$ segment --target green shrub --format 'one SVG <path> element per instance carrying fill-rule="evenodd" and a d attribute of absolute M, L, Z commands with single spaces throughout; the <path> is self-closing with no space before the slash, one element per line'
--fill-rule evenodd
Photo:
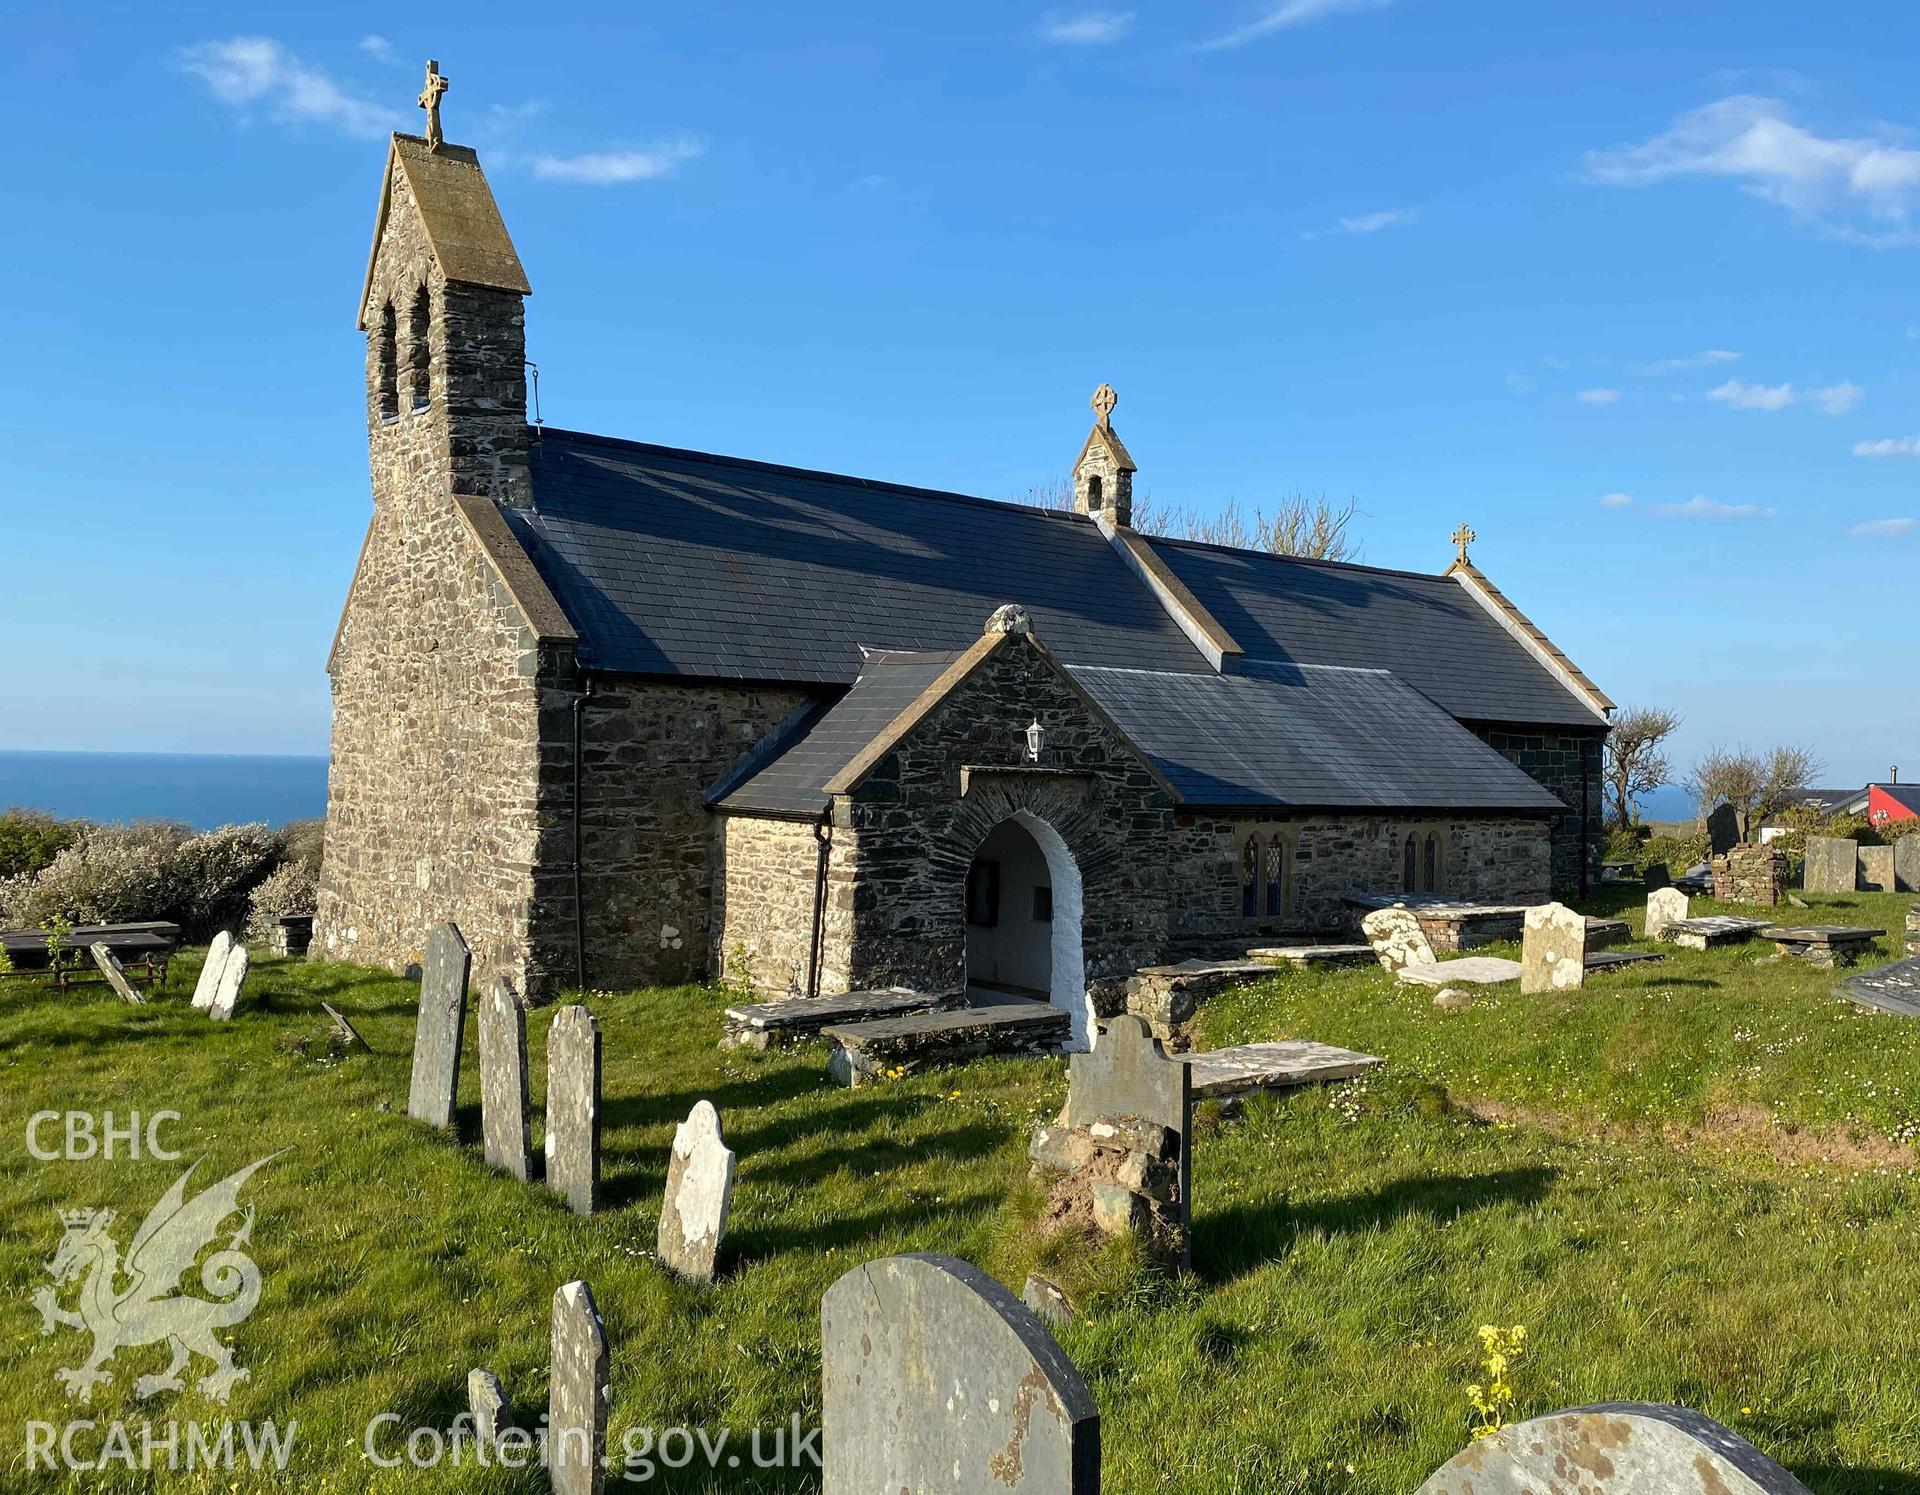
<path fill-rule="evenodd" d="M 49 865 L 63 851 L 77 841 L 86 829 L 85 823 L 77 820 L 60 820 L 42 811 L 18 807 L 10 807 L 0 813 L 0 879 L 35 875 Z"/>
<path fill-rule="evenodd" d="M 151 822 L 130 825 L 92 827 L 36 874 L 0 882 L 0 922 L 40 928 L 57 919 L 84 924 L 166 919 L 179 923 L 188 939 L 202 939 L 216 929 L 236 924 L 246 914 L 248 894 L 274 867 L 282 851 L 281 841 L 263 825 L 229 826 L 198 836 L 177 823 Z"/>

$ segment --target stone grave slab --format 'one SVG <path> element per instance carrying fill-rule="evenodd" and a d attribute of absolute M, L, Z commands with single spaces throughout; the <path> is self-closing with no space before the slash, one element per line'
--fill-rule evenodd
<path fill-rule="evenodd" d="M 1896 891 L 1907 892 L 1920 892 L 1920 834 L 1909 834 L 1899 838 L 1894 845 L 1894 864 Z"/>
<path fill-rule="evenodd" d="M 469 1412 L 473 1419 L 476 1439 L 480 1445 L 489 1447 L 496 1444 L 500 1433 L 514 1425 L 513 1413 L 499 1378 L 486 1369 L 475 1368 L 469 1372 L 468 1383 Z"/>
<path fill-rule="evenodd" d="M 1920 1017 L 1920 955 L 1851 975 L 1839 984 L 1840 993 L 1855 1002 L 1899 1015 Z"/>
<path fill-rule="evenodd" d="M 1657 952 L 1604 950 L 1590 953 L 1584 958 L 1585 973 L 1590 976 L 1624 968 L 1633 965 L 1664 960 L 1666 956 Z"/>
<path fill-rule="evenodd" d="M 985 1272 L 952 1257 L 918 1254 L 885 1258 L 856 1267 L 829 1288 L 822 1306 L 823 1495 L 874 1495 L 881 1491 L 941 1495 L 990 1490 L 1043 1495 L 1092 1495 L 1100 1486 L 1100 1416 L 1083 1379 L 1034 1313 Z"/>
<path fill-rule="evenodd" d="M 230 1021 L 242 1002 L 250 969 L 250 955 L 245 945 L 236 942 L 228 953 L 208 1011 L 209 1018 L 216 1021 Z"/>
<path fill-rule="evenodd" d="M 123 1002 L 144 1006 L 144 999 L 132 982 L 120 961 L 106 944 L 97 942 L 89 946 L 89 952 L 94 964 Z"/>
<path fill-rule="evenodd" d="M 1598 916 L 1587 916 L 1585 920 L 1586 930 L 1586 950 L 1591 952 L 1627 942 L 1631 937 L 1631 930 L 1627 920 L 1619 918 L 1606 918 Z"/>
<path fill-rule="evenodd" d="M 1175 1056 L 1190 1072 L 1193 1099 L 1224 1099 L 1262 1090 L 1285 1090 L 1310 1084 L 1338 1082 L 1385 1066 L 1382 1058 L 1312 1041 L 1292 1040 L 1250 1044 Z"/>
<path fill-rule="evenodd" d="M 697 1101 L 686 1121 L 678 1125 L 672 1146 L 657 1239 L 657 1253 L 662 1265 L 684 1279 L 710 1284 L 726 1229 L 737 1156 L 725 1146 L 719 1113 L 707 1099 Z"/>
<path fill-rule="evenodd" d="M 1660 937 L 1663 941 L 1700 951 L 1725 945 L 1747 942 L 1769 926 L 1768 921 L 1724 915 L 1716 915 L 1675 921 L 1667 925 Z"/>
<path fill-rule="evenodd" d="M 1846 838 L 1808 836 L 1806 840 L 1804 882 L 1805 891 L 1823 893 L 1851 893 L 1857 889 L 1859 847 L 1857 842 Z"/>
<path fill-rule="evenodd" d="M 213 937 L 197 979 L 191 1003 L 192 1007 L 204 1010 L 210 1008 L 226 961 L 235 943 L 233 936 L 223 929 Z"/>
<path fill-rule="evenodd" d="M 1397 974 L 1410 965 L 1430 965 L 1435 963 L 1435 953 L 1422 928 L 1420 920 L 1411 909 L 1396 907 L 1373 910 L 1362 919 L 1362 930 L 1382 968 Z"/>
<path fill-rule="evenodd" d="M 958 1009 L 865 1023 L 829 1026 L 821 1032 L 836 1045 L 829 1059 L 829 1071 L 838 1082 L 856 1088 L 891 1068 L 911 1070 L 930 1064 L 956 1062 L 988 1055 L 1056 1054 L 1071 1037 L 1071 1018 L 1065 1009 L 1038 1002 L 1022 1003 Z"/>
<path fill-rule="evenodd" d="M 604 1489 L 610 1359 L 604 1323 L 587 1283 L 575 1280 L 556 1290 L 552 1306 L 547 1451 L 550 1488 L 556 1495 L 596 1495 Z"/>
<path fill-rule="evenodd" d="M 591 1215 L 597 1207 L 599 1194 L 602 1060 L 602 1042 L 599 1024 L 585 1006 L 571 1005 L 557 1009 L 549 1033 L 545 1150 L 545 1178 L 547 1186 L 564 1198 L 569 1208 L 578 1215 Z"/>
<path fill-rule="evenodd" d="M 1397 979 L 1403 983 L 1434 987 L 1442 987 L 1455 984 L 1472 985 L 1495 985 L 1520 981 L 1523 967 L 1520 962 L 1500 957 L 1480 956 L 1464 956 L 1441 962 L 1408 965 L 1398 972 Z"/>
<path fill-rule="evenodd" d="M 1895 846 L 1866 846 L 1862 845 L 1858 849 L 1860 888 L 1866 891 L 1889 893 L 1896 892 Z"/>
<path fill-rule="evenodd" d="M 1612 1403 L 1575 1408 L 1508 1426 L 1501 1435 L 1474 1441 L 1422 1484 L 1415 1495 L 1525 1495 L 1575 1489 L 1594 1495 L 1809 1495 L 1807 1486 L 1732 1431 L 1698 1413 L 1680 1407 L 1640 1403 Z"/>
<path fill-rule="evenodd" d="M 349 1046 L 356 1044 L 369 1052 L 373 1052 L 372 1047 L 347 1018 L 329 1004 L 322 1001 L 322 1009 L 332 1021 L 337 1031 Z"/>
<path fill-rule="evenodd" d="M 1288 965 L 1298 968 L 1331 968 L 1374 963 L 1376 956 L 1370 944 L 1321 944 L 1315 945 L 1262 947 L 1247 951 L 1249 962 L 1272 967 Z"/>
<path fill-rule="evenodd" d="M 1797 927 L 1771 927 L 1762 931 L 1760 937 L 1774 942 L 1777 953 L 1823 967 L 1832 968 L 1852 966 L 1872 952 L 1875 942 L 1885 934 L 1884 930 L 1851 926 L 1824 925 Z"/>
<path fill-rule="evenodd" d="M 456 925 L 444 922 L 430 932 L 421 979 L 407 1114 L 445 1132 L 453 1129 L 471 961 L 470 950 Z"/>
<path fill-rule="evenodd" d="M 528 1118 L 530 1105 L 525 1006 L 505 978 L 496 978 L 481 998 L 478 1023 L 480 1050 L 483 1153 L 488 1164 L 525 1183 L 532 1174 Z"/>
<path fill-rule="evenodd" d="M 1684 892 L 1669 885 L 1653 890 L 1648 896 L 1645 924 L 1645 937 L 1650 940 L 1662 940 L 1667 928 L 1690 917 L 1690 900 Z"/>
<path fill-rule="evenodd" d="M 930 995 L 905 988 L 890 988 L 827 996 L 728 1006 L 725 1011 L 726 1025 L 722 1046 L 764 1048 L 818 1037 L 826 1027 L 919 1014 L 957 1006 L 959 997 Z"/>
<path fill-rule="evenodd" d="M 1586 920 L 1579 912 L 1555 902 L 1530 908 L 1525 916 L 1521 981 L 1521 992 L 1532 994 L 1578 989 L 1585 979 Z"/>

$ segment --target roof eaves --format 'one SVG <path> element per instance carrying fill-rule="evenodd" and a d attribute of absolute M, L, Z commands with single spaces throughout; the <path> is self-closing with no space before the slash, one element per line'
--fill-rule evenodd
<path fill-rule="evenodd" d="M 985 634 L 957 658 L 846 765 L 823 786 L 823 792 L 830 796 L 847 792 L 916 725 L 1008 639 L 1018 635 L 997 632 Z"/>

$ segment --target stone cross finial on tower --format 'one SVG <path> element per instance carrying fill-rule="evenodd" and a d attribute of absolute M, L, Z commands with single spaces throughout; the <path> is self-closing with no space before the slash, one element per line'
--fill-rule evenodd
<path fill-rule="evenodd" d="M 1468 548 L 1477 538 L 1477 534 L 1464 522 L 1451 538 L 1458 548 L 1458 562 L 1464 564 L 1469 562 Z"/>
<path fill-rule="evenodd" d="M 449 81 L 439 73 L 437 60 L 428 60 L 425 85 L 417 100 L 418 106 L 427 112 L 427 122 L 425 135 L 429 148 L 436 151 L 442 146 L 444 140 L 440 118 L 440 100 L 449 87 Z"/>
<path fill-rule="evenodd" d="M 1097 417 L 1073 469 L 1076 512 L 1103 518 L 1118 528 L 1131 526 L 1131 487 L 1135 466 L 1110 421 L 1118 399 L 1112 385 L 1102 382 L 1089 402 Z"/>
<path fill-rule="evenodd" d="M 1111 414 L 1117 403 L 1117 395 L 1112 386 L 1103 382 L 1095 392 L 1090 403 L 1097 416 L 1098 424 L 1102 427 L 1109 427 Z"/>

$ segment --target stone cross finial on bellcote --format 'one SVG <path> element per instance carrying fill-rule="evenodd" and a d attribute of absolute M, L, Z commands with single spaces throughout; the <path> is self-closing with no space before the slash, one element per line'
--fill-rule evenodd
<path fill-rule="evenodd" d="M 417 100 L 418 107 L 427 112 L 426 137 L 429 148 L 438 151 L 444 140 L 440 117 L 440 100 L 449 87 L 449 80 L 439 73 L 437 60 L 428 60 L 425 85 Z"/>

